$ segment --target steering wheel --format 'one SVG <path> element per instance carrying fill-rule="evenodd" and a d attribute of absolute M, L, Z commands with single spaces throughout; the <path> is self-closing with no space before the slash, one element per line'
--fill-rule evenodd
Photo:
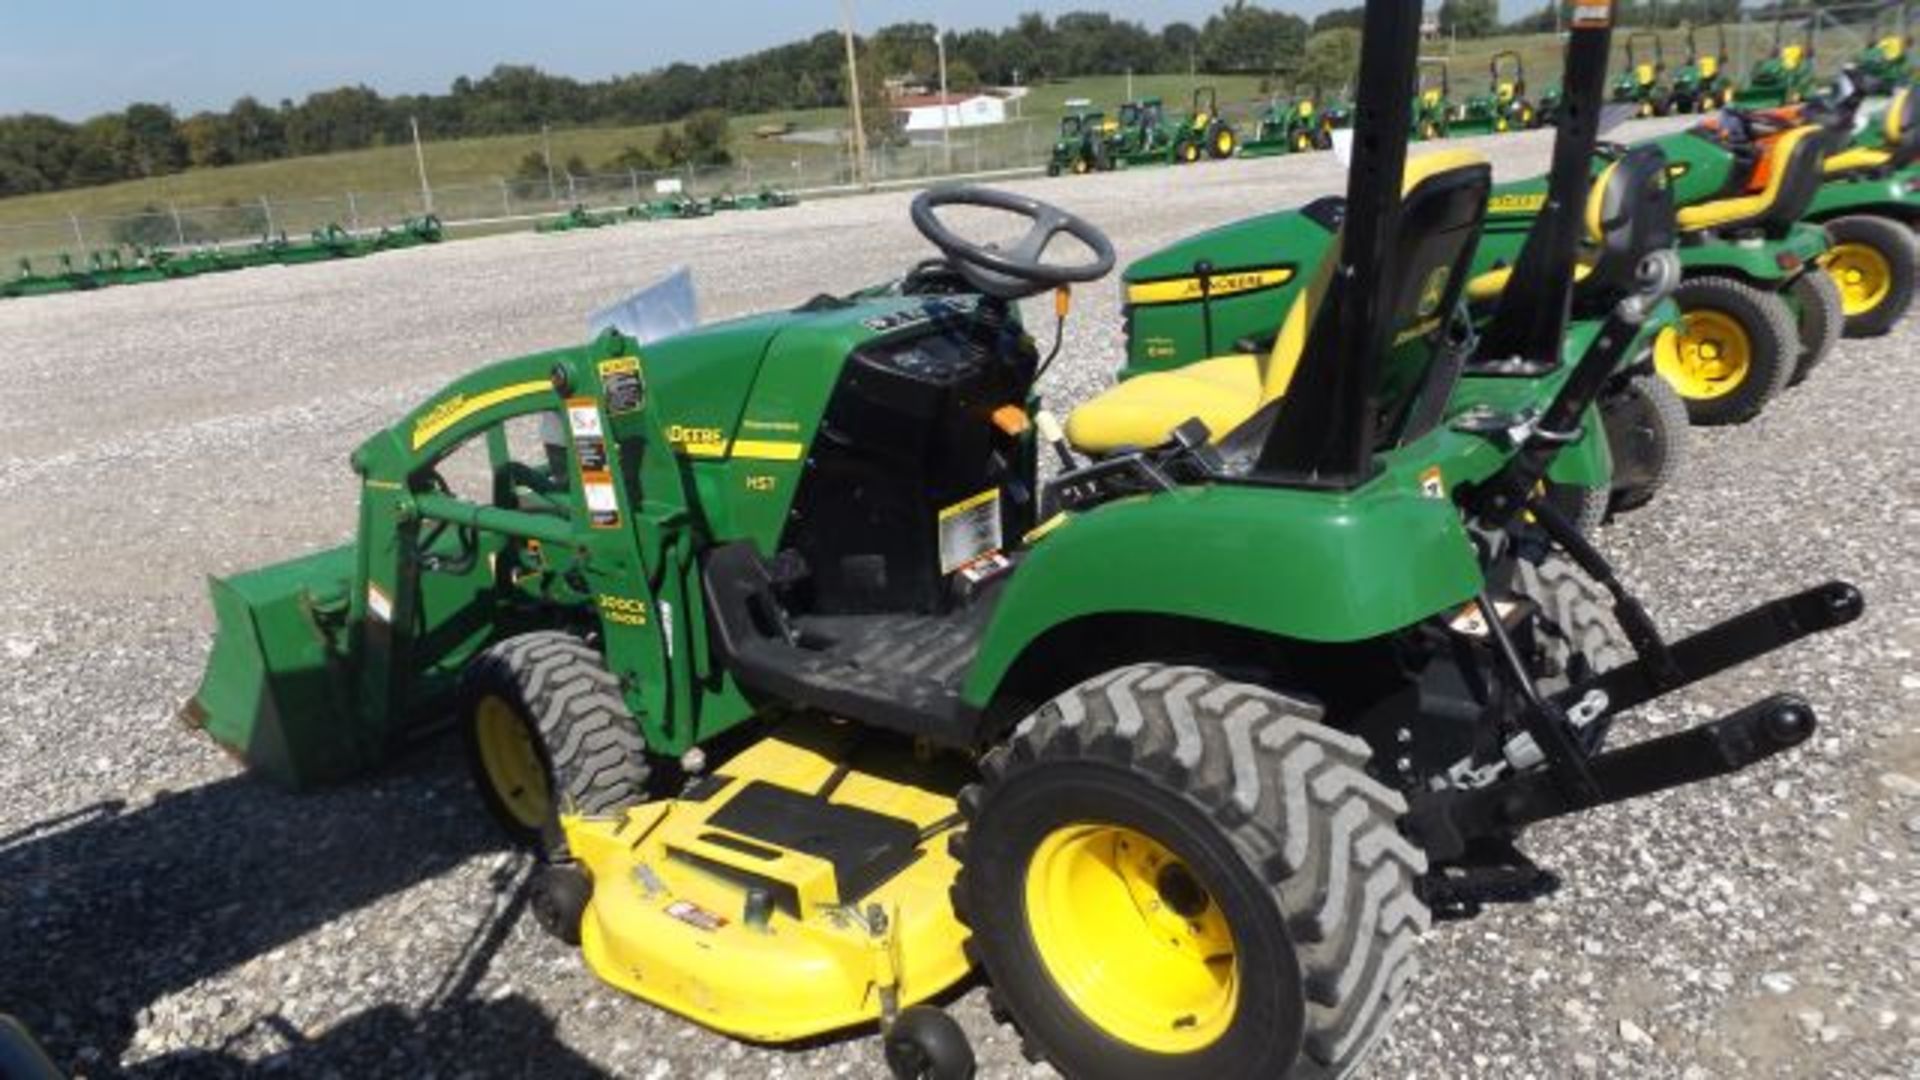
<path fill-rule="evenodd" d="M 949 186 L 922 191 L 911 204 L 911 218 L 916 228 L 942 252 L 967 281 L 981 292 L 1003 300 L 1018 300 L 1068 283 L 1095 281 L 1113 270 L 1116 255 L 1110 240 L 1095 226 L 1076 215 L 1035 199 L 1007 191 L 973 186 Z M 1003 211 L 1031 221 L 1028 233 L 1009 250 L 964 239 L 953 232 L 934 211 L 946 206 L 963 206 Z M 1062 265 L 1043 261 L 1042 256 L 1053 239 L 1065 232 L 1093 251 L 1092 260 L 1080 264 Z"/>

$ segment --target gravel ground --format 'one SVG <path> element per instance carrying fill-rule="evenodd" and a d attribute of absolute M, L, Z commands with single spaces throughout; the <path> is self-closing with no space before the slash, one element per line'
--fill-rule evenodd
<path fill-rule="evenodd" d="M 774 1050 L 727 1041 L 605 988 L 523 916 L 523 865 L 498 845 L 450 747 L 432 747 L 368 781 L 292 797 L 243 778 L 216 749 L 170 721 L 199 676 L 211 625 L 202 579 L 349 539 L 355 494 L 344 460 L 359 439 L 477 362 L 579 340 L 586 313 L 679 263 L 696 267 L 708 318 L 793 302 L 890 276 L 928 252 L 906 221 L 907 194 L 877 194 L 783 211 L 547 237 L 512 235 L 366 259 L 0 304 L 0 545 L 17 556 L 0 615 L 0 1007 L 26 1018 L 63 1064 L 84 1075 L 213 1076 L 260 1070 L 319 1076 L 874 1076 L 883 1073 L 870 1036 Z M 1877 342 L 1847 342 L 1819 373 L 1750 426 L 1697 433 L 1692 462 L 1668 497 L 1602 532 L 1670 631 L 1701 628 L 1752 600 L 1844 576 L 1866 589 L 1871 613 L 1860 623 L 1704 685 L 1645 717 L 1650 730 L 1687 723 L 1786 687 L 1806 692 L 1827 721 L 1813 745 L 1728 783 L 1679 791 L 1538 831 L 1531 849 L 1569 881 L 1553 900 L 1434 930 L 1417 993 L 1368 1076 L 1920 1077 L 1920 727 L 1912 716 L 1920 693 L 1920 457 L 1915 451 L 1920 320 Z M 1317 156 L 1012 184 L 1081 212 L 1111 231 L 1125 261 L 1199 228 L 1336 190 L 1338 166 Z M 1071 402 L 1103 386 L 1120 353 L 1115 288 L 1085 289 L 1051 391 Z M 972 987 L 954 1004 L 990 1077 L 1036 1075 Z M 1503 175 L 1544 169 L 1546 140 L 1522 135 L 1494 144 Z"/>

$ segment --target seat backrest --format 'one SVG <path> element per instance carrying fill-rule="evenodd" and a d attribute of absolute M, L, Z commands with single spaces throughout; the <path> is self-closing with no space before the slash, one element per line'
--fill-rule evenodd
<path fill-rule="evenodd" d="M 1401 231 L 1393 246 L 1403 257 L 1396 259 L 1387 282 L 1393 300 L 1394 349 L 1385 369 L 1415 366 L 1422 372 L 1431 355 L 1432 341 L 1458 303 L 1484 217 L 1491 184 L 1491 169 L 1483 156 L 1458 149 L 1411 158 L 1406 165 Z M 1273 347 L 1262 362 L 1262 404 L 1284 397 L 1307 346 L 1310 330 L 1324 322 L 1318 316 L 1340 256 L 1342 238 L 1337 236 L 1286 315 Z"/>
<path fill-rule="evenodd" d="M 1609 305 L 1632 288 L 1639 265 L 1648 254 L 1674 246 L 1677 237 L 1676 214 L 1671 186 L 1667 178 L 1667 155 L 1656 145 L 1644 145 L 1630 150 L 1607 167 L 1593 185 L 1586 209 L 1585 247 L 1591 270 L 1576 286 L 1576 302 L 1584 306 L 1600 303 Z"/>
<path fill-rule="evenodd" d="M 1794 71 L 1800 68 L 1805 59 L 1805 50 L 1803 46 L 1797 44 L 1784 46 L 1781 50 L 1780 57 L 1782 67 L 1789 71 Z"/>
<path fill-rule="evenodd" d="M 1894 94 L 1887 110 L 1882 133 L 1886 149 L 1893 153 L 1895 169 L 1920 159 L 1920 94 L 1915 94 L 1913 87 L 1903 87 Z"/>
<path fill-rule="evenodd" d="M 1827 135 L 1824 129 L 1813 124 L 1789 130 L 1779 137 L 1768 153 L 1770 204 L 1759 225 L 1770 230 L 1789 228 L 1809 211 L 1824 179 L 1824 163 L 1829 147 Z"/>
<path fill-rule="evenodd" d="M 1719 58 L 1711 55 L 1706 55 L 1699 58 L 1698 67 L 1699 73 L 1703 78 L 1710 79 L 1717 75 L 1719 68 Z"/>

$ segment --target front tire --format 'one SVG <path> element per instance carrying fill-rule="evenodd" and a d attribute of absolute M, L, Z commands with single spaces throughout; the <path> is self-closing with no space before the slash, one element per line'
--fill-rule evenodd
<path fill-rule="evenodd" d="M 1736 424 L 1753 419 L 1786 386 L 1800 349 L 1793 314 L 1783 298 L 1729 278 L 1704 276 L 1683 281 L 1673 296 L 1682 313 L 1681 328 L 1670 344 L 1656 349 L 1656 368 L 1683 399 L 1692 423 L 1702 425 Z"/>
<path fill-rule="evenodd" d="M 1905 317 L 1912 304 L 1920 274 L 1920 242 L 1903 223 L 1876 216 L 1862 215 L 1841 218 L 1826 224 L 1833 245 L 1824 270 L 1835 281 L 1843 303 L 1846 337 L 1853 338 L 1885 336 Z"/>
<path fill-rule="evenodd" d="M 1356 1067 L 1385 1031 L 1416 968 L 1415 946 L 1431 917 L 1414 890 L 1427 860 L 1396 828 L 1405 799 L 1367 775 L 1368 745 L 1322 724 L 1319 707 L 1201 669 L 1142 663 L 1090 679 L 1042 707 L 982 763 L 984 782 L 961 794 L 968 827 L 952 844 L 961 867 L 954 891 L 955 912 L 972 931 L 971 948 L 1030 1051 L 1068 1075 L 1118 1078 L 1342 1077 Z"/>
<path fill-rule="evenodd" d="M 1841 289 L 1832 277 L 1815 267 L 1794 280 L 1787 290 L 1787 296 L 1795 314 L 1800 351 L 1788 385 L 1797 385 L 1805 380 L 1812 371 L 1829 357 L 1837 346 L 1844 328 L 1845 318 Z"/>
<path fill-rule="evenodd" d="M 528 847 L 557 842 L 559 813 L 610 814 L 645 801 L 650 770 L 644 740 L 599 652 L 578 637 L 557 631 L 540 631 L 507 638 L 477 656 L 462 675 L 459 714 L 476 783 L 491 813 L 515 843 Z"/>

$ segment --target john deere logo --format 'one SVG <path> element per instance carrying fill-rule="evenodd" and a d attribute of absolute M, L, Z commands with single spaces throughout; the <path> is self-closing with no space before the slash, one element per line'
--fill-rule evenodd
<path fill-rule="evenodd" d="M 1436 314 L 1444 300 L 1451 274 L 1451 268 L 1443 266 L 1434 270 L 1428 277 L 1422 288 L 1418 311 L 1419 317 L 1426 318 Z"/>

